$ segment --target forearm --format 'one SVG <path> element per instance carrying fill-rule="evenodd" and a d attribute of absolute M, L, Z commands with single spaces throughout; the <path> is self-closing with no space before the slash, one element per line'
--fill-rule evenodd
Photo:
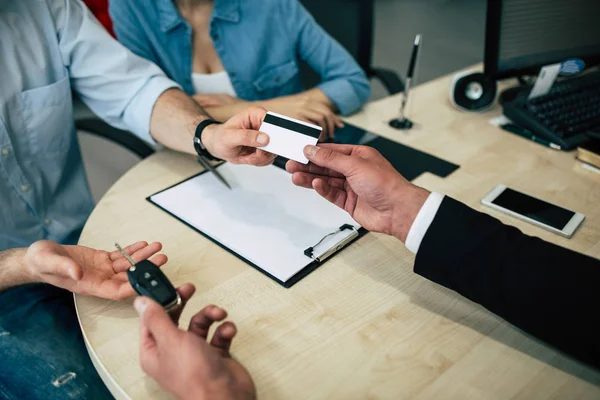
<path fill-rule="evenodd" d="M 310 102 L 323 104 L 329 108 L 332 112 L 336 113 L 338 112 L 334 104 L 325 94 L 321 89 L 317 88 L 313 88 L 297 94 L 279 97 L 263 101 L 254 102 L 256 104 L 266 108 L 267 110 L 271 110 L 276 111 L 278 107 L 286 102 L 299 98 L 306 99 Z"/>
<path fill-rule="evenodd" d="M 193 144 L 193 139 L 197 125 L 209 117 L 206 111 L 201 107 L 191 98 L 179 89 L 170 89 L 162 93 L 155 104 L 151 115 L 150 126 L 150 131 L 153 138 L 167 147 L 178 151 L 192 154 L 196 154 Z"/>
<path fill-rule="evenodd" d="M 451 199 L 446 198 L 428 231 L 417 254 L 415 272 L 435 282 L 447 287 L 480 304 L 516 326 L 563 351 L 594 365 L 600 365 L 600 350 L 596 338 L 596 327 L 600 321 L 600 314 L 594 311 L 600 304 L 597 294 L 597 288 L 600 283 L 600 261 L 524 234 L 514 227 L 507 226 L 486 214 L 480 213 Z"/>
<path fill-rule="evenodd" d="M 211 106 L 205 107 L 205 111 L 214 119 L 223 122 L 252 106 L 259 106 L 274 112 L 285 112 L 282 110 L 290 108 L 285 106 L 291 101 L 295 101 L 296 97 L 306 98 L 309 102 L 320 103 L 326 106 L 335 113 L 338 113 L 335 106 L 322 90 L 315 88 L 294 95 L 284 96 L 266 100 L 261 100 L 249 102 L 247 101 L 240 101 L 235 103 L 216 106 Z"/>
<path fill-rule="evenodd" d="M 306 62 L 310 68 L 319 75 L 321 81 L 318 86 L 336 106 L 339 114 L 347 115 L 359 109 L 368 99 L 370 92 L 370 86 L 366 76 L 355 60 L 342 45 L 335 40 L 321 27 L 300 2 L 296 1 L 281 1 L 283 14 L 286 18 L 285 22 L 291 29 L 296 40 L 296 51 L 300 59 Z"/>
<path fill-rule="evenodd" d="M 312 88 L 294 96 L 307 96 L 311 101 L 320 103 L 330 108 L 333 112 L 338 113 L 338 111 L 335 105 L 331 100 L 321 89 L 317 88 Z"/>
<path fill-rule="evenodd" d="M 221 122 L 225 122 L 231 118 L 235 115 L 247 109 L 252 105 L 259 105 L 258 102 L 251 102 L 241 101 L 236 103 L 217 106 L 206 107 L 205 109 L 208 114 L 214 119 Z"/>
<path fill-rule="evenodd" d="M 26 267 L 25 259 L 26 249 L 12 249 L 0 252 L 0 292 L 11 287 L 33 282 L 31 275 Z"/>

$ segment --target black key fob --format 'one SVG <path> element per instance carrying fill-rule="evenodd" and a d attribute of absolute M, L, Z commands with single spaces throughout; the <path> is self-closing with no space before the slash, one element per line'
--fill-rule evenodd
<path fill-rule="evenodd" d="M 128 268 L 127 273 L 129 281 L 136 292 L 140 295 L 149 297 L 163 306 L 167 312 L 169 312 L 179 307 L 182 301 L 178 292 L 162 271 L 154 264 L 146 259 Z"/>

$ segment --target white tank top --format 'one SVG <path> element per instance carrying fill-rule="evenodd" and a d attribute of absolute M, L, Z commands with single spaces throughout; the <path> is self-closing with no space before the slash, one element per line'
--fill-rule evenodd
<path fill-rule="evenodd" d="M 237 95 L 227 72 L 224 71 L 212 74 L 206 74 L 192 73 L 192 82 L 196 94 L 209 94 L 224 93 L 237 98 Z"/>

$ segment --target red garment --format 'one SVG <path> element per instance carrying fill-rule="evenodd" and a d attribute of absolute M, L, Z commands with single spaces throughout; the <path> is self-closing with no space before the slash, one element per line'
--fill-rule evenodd
<path fill-rule="evenodd" d="M 99 21 L 107 30 L 113 37 L 115 36 L 112 25 L 112 21 L 108 12 L 108 0 L 82 0 Z"/>

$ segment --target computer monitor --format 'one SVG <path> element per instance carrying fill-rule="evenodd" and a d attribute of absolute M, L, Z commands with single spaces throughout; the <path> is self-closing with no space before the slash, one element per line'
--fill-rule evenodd
<path fill-rule="evenodd" d="M 484 69 L 485 76 L 495 80 L 519 76 L 537 74 L 541 67 L 573 58 L 582 59 L 587 66 L 600 62 L 600 0 L 488 0 Z"/>

